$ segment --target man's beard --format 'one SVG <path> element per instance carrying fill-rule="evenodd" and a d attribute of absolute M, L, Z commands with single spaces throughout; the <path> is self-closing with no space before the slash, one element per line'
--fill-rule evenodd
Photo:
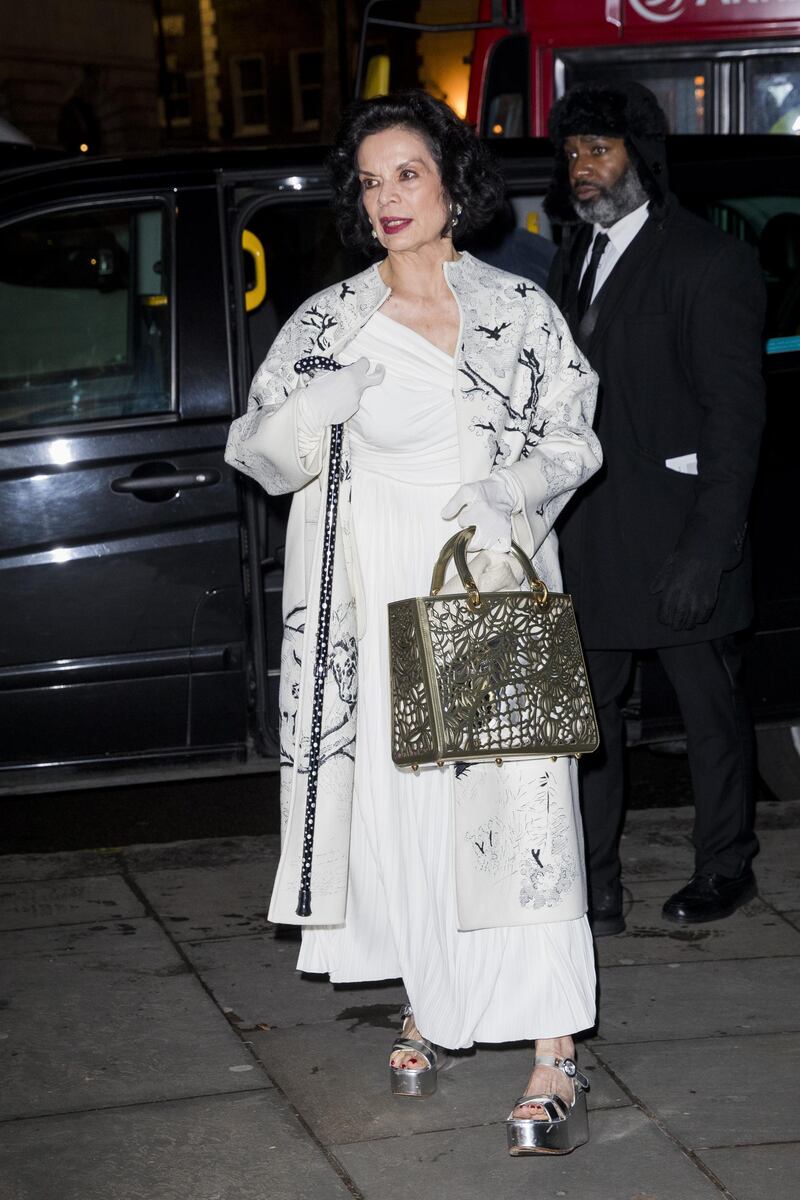
<path fill-rule="evenodd" d="M 581 220 L 607 228 L 648 201 L 648 196 L 640 181 L 634 166 L 630 162 L 617 181 L 608 188 L 598 188 L 598 195 L 590 201 L 580 201 L 573 195 L 572 199 L 573 207 Z"/>

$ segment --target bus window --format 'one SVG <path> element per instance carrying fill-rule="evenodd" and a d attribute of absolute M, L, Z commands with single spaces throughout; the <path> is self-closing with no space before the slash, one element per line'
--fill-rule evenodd
<path fill-rule="evenodd" d="M 748 132 L 767 133 L 800 134 L 800 56 L 792 54 L 763 57 L 759 56 L 748 60 L 745 65 L 746 125 Z"/>
<path fill-rule="evenodd" d="M 616 80 L 635 80 L 651 89 L 666 114 L 671 132 L 681 134 L 699 134 L 711 131 L 712 108 L 710 102 L 710 63 L 695 59 L 655 62 L 643 59 L 622 61 L 605 57 L 602 62 L 576 55 L 564 55 L 567 87 L 579 81 L 612 82 Z"/>
<path fill-rule="evenodd" d="M 490 54 L 487 71 L 481 132 L 489 138 L 511 138 L 529 136 L 530 91 L 529 82 L 529 43 L 527 35 L 511 35 L 496 43 Z"/>

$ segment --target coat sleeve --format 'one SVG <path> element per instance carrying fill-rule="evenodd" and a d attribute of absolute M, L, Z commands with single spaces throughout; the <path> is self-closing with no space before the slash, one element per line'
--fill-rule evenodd
<path fill-rule="evenodd" d="M 702 278 L 696 281 L 686 327 L 687 358 L 693 395 L 702 412 L 697 449 L 698 469 L 695 500 L 678 543 L 677 551 L 704 557 L 726 570 L 736 566 L 741 556 L 751 496 L 757 469 L 761 436 L 765 419 L 765 387 L 762 371 L 762 341 L 765 310 L 765 287 L 755 254 L 749 247 L 728 238 L 711 260 Z"/>
<path fill-rule="evenodd" d="M 575 344 L 564 319 L 556 306 L 548 303 L 545 323 L 549 331 L 544 355 L 534 379 L 538 391 L 524 448 L 518 461 L 504 468 L 513 476 L 522 504 L 528 554 L 535 554 L 552 529 L 557 517 L 577 488 L 587 481 L 602 465 L 602 450 L 592 427 L 598 387 L 597 376 Z M 541 311 L 536 317 L 536 326 L 542 327 Z"/>
<path fill-rule="evenodd" d="M 255 480 L 271 495 L 295 492 L 319 475 L 322 466 L 323 439 L 310 443 L 298 425 L 298 402 L 304 385 L 294 370 L 294 363 L 300 355 L 301 329 L 299 311 L 281 329 L 256 373 L 250 388 L 247 411 L 231 424 L 225 454 L 226 462 Z"/>

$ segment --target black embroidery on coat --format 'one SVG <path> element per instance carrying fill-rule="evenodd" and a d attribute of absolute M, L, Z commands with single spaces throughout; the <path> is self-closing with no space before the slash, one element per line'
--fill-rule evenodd
<path fill-rule="evenodd" d="M 473 386 L 468 389 L 464 389 L 464 395 L 470 395 L 476 392 L 482 392 L 490 391 L 500 398 L 508 407 L 509 401 L 509 397 L 488 381 L 481 376 L 475 369 L 465 362 L 464 366 L 460 368 L 460 373 L 466 376 Z"/>
<path fill-rule="evenodd" d="M 579 376 L 587 375 L 590 372 L 578 361 L 569 361 L 568 368 L 576 371 Z"/>
<path fill-rule="evenodd" d="M 500 342 L 500 336 L 503 331 L 511 326 L 511 322 L 506 322 L 494 327 L 488 327 L 481 325 L 475 326 L 475 331 L 485 333 L 489 340 Z"/>
<path fill-rule="evenodd" d="M 332 642 L 327 664 L 327 677 L 334 685 L 341 704 L 341 717 L 331 725 L 326 725 L 322 730 L 319 766 L 340 755 L 354 761 L 356 737 L 353 719 L 357 703 L 358 684 L 357 667 L 358 652 L 356 639 L 352 636 L 343 636 Z M 353 731 L 349 738 L 339 745 L 335 736 L 349 724 L 353 725 Z M 300 769 L 303 774 L 307 773 L 308 767 L 307 762 Z"/>
<path fill-rule="evenodd" d="M 293 750 L 296 732 L 299 698 L 299 679 L 303 660 L 295 647 L 291 647 L 291 660 L 296 670 L 296 678 L 291 686 L 291 708 L 281 707 L 279 711 L 280 722 L 279 759 L 281 767 L 293 768 L 294 764 Z M 302 637 L 305 629 L 306 604 L 301 604 L 294 607 L 287 615 L 284 625 L 284 638 L 288 632 Z"/>
<path fill-rule="evenodd" d="M 357 699 L 357 647 L 356 638 L 350 637 L 337 639 L 332 645 L 329 659 L 328 668 L 334 679 L 340 700 L 349 707 L 350 715 L 354 712 Z"/>
<path fill-rule="evenodd" d="M 287 615 L 284 625 L 284 632 L 290 631 L 303 634 L 305 627 L 305 620 L 306 604 L 301 605 L 296 605 Z M 298 622 L 297 617 L 303 613 L 303 620 Z"/>
<path fill-rule="evenodd" d="M 510 420 L 505 425 L 506 432 L 522 432 L 526 437 L 526 447 L 533 432 L 532 424 L 538 403 L 539 395 L 539 387 L 542 377 L 542 371 L 540 363 L 533 348 L 523 348 L 517 362 L 530 373 L 529 395 L 525 398 L 521 409 L 514 408 L 509 399 L 506 406 Z"/>
<path fill-rule="evenodd" d="M 319 349 L 324 350 L 329 348 L 330 342 L 326 335 L 329 330 L 338 324 L 336 318 L 312 305 L 301 320 L 301 325 L 316 331 L 313 335 L 313 342 Z"/>

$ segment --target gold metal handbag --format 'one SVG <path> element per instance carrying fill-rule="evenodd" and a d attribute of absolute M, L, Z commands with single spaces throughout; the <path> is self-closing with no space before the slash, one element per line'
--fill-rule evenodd
<path fill-rule="evenodd" d="M 600 742 L 572 601 L 568 595 L 549 592 L 518 544 L 511 549 L 525 571 L 530 591 L 480 592 L 469 570 L 466 553 L 474 529 L 460 530 L 444 545 L 432 573 L 431 595 L 389 603 L 389 623 L 393 762 L 414 769 L 423 764 L 544 756 L 580 755 L 595 750 Z M 439 595 L 451 556 L 464 588 L 464 594 Z"/>

